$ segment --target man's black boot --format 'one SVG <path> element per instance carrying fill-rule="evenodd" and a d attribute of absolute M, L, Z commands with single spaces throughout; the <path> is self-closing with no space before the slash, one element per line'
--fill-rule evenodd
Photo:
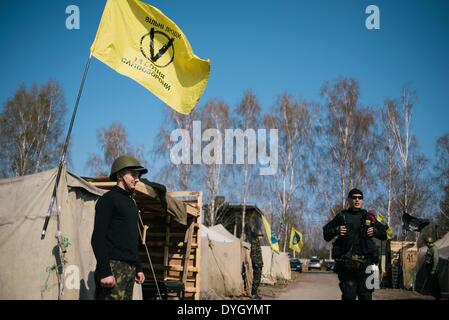
<path fill-rule="evenodd" d="M 251 298 L 254 300 L 260 300 L 263 298 L 256 293 L 258 292 L 252 292 Z"/>

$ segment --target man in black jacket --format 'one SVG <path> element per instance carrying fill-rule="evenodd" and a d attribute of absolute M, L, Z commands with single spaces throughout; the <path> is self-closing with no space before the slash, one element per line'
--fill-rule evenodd
<path fill-rule="evenodd" d="M 347 196 L 351 207 L 342 211 L 338 214 L 327 224 L 323 228 L 323 233 L 325 241 L 329 241 L 338 236 L 332 247 L 332 257 L 336 262 L 334 271 L 338 274 L 340 288 L 342 292 L 342 300 L 354 300 L 358 297 L 361 300 L 371 300 L 374 289 L 367 281 L 372 272 L 368 267 L 379 262 L 379 252 L 372 238 L 374 237 L 385 241 L 387 237 L 385 226 L 376 220 L 374 214 L 368 212 L 362 208 L 363 204 L 363 192 L 357 189 L 352 189 Z"/>
<path fill-rule="evenodd" d="M 126 155 L 117 158 L 113 163 L 110 176 L 111 180 L 117 181 L 117 185 L 98 200 L 96 205 L 95 222 L 91 242 L 94 253 L 97 260 L 97 265 L 95 274 L 97 287 L 96 292 L 96 298 L 104 300 L 131 300 L 134 282 L 142 284 L 145 279 L 138 253 L 139 236 L 138 231 L 138 209 L 133 197 L 136 185 L 141 175 L 148 172 L 136 158 Z"/>

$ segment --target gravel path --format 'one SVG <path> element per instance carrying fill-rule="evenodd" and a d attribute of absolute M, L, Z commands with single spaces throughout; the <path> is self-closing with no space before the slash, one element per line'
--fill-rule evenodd
<path fill-rule="evenodd" d="M 283 288 L 277 289 L 266 286 L 261 290 L 264 299 L 283 300 L 341 300 L 341 293 L 338 284 L 339 283 L 337 275 L 333 272 L 315 271 L 307 272 L 293 274 L 292 281 L 289 285 Z M 429 296 L 424 296 L 416 292 L 406 290 L 394 289 L 380 289 L 374 291 L 373 300 L 432 300 L 433 298 Z M 266 295 L 263 294 L 265 291 Z"/>
<path fill-rule="evenodd" d="M 341 300 L 341 293 L 338 284 L 338 279 L 336 274 L 331 272 L 325 272 L 313 271 L 311 272 L 305 272 L 299 275 L 296 282 L 291 284 L 286 291 L 282 292 L 274 299 L 277 300 Z"/>

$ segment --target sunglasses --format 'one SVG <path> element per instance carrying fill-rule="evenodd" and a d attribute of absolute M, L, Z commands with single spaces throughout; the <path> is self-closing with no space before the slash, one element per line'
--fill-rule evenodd
<path fill-rule="evenodd" d="M 351 196 L 351 199 L 356 200 L 363 200 L 363 196 Z"/>

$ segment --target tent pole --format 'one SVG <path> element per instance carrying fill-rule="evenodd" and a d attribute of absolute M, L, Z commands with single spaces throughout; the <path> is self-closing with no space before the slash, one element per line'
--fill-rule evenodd
<path fill-rule="evenodd" d="M 46 232 L 51 215 L 56 202 L 56 195 L 59 183 L 61 177 L 62 169 L 66 161 L 66 155 L 74 122 L 80 99 L 84 86 L 92 55 L 92 53 L 90 53 L 88 60 L 86 64 L 83 76 L 78 93 L 78 94 L 74 109 L 72 113 L 71 119 L 69 127 L 63 148 L 59 165 L 55 184 L 53 189 L 51 201 L 45 220 L 43 228 L 41 234 L 41 240 L 45 239 Z"/>

